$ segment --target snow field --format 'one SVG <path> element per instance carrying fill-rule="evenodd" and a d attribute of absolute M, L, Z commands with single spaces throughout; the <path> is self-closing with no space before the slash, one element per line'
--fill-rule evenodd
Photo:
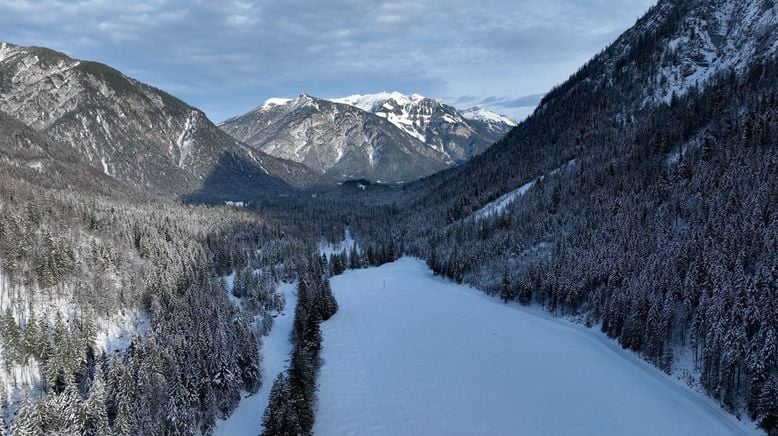
<path fill-rule="evenodd" d="M 317 418 L 314 431 L 317 435 L 704 435 L 747 434 L 751 432 L 699 394 L 676 384 L 663 374 L 592 330 L 498 302 L 471 288 L 436 278 L 419 259 L 404 258 L 378 268 L 349 271 L 331 280 L 340 311 L 322 325 L 324 337 Z"/>

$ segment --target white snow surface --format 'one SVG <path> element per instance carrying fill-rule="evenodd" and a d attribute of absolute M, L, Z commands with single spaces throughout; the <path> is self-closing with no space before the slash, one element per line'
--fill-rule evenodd
<path fill-rule="evenodd" d="M 531 189 L 535 182 L 535 179 L 518 188 L 503 195 L 497 199 L 489 203 L 474 213 L 475 219 L 482 219 L 492 215 L 501 213 L 508 205 Z"/>
<path fill-rule="evenodd" d="M 286 98 L 269 98 L 262 104 L 260 108 L 262 109 L 266 109 L 272 107 L 282 105 L 284 105 L 292 101 L 292 99 Z"/>
<path fill-rule="evenodd" d="M 120 352 L 128 348 L 134 336 L 144 336 L 146 332 L 150 327 L 150 320 L 147 314 L 135 311 L 114 314 L 111 319 L 102 319 L 97 320 L 98 332 L 96 336 L 96 348 L 108 354 Z"/>
<path fill-rule="evenodd" d="M 336 244 L 332 244 L 325 240 L 322 240 L 319 244 L 319 250 L 320 254 L 325 254 L 328 258 L 335 254 L 341 254 L 344 250 L 349 251 L 356 246 L 359 251 L 359 248 L 352 236 L 349 228 L 347 226 L 344 231 L 344 239 L 340 242 Z"/>
<path fill-rule="evenodd" d="M 465 119 L 485 122 L 500 123 L 504 123 L 510 126 L 516 126 L 518 123 L 511 117 L 499 114 L 490 110 L 489 110 L 482 106 L 476 106 L 459 112 Z"/>
<path fill-rule="evenodd" d="M 408 105 L 422 101 L 426 98 L 418 94 L 414 94 L 407 96 L 397 91 L 388 92 L 384 91 L 379 93 L 362 95 L 358 94 L 340 98 L 329 99 L 331 102 L 346 104 L 357 107 L 368 112 L 374 112 L 374 108 L 381 107 L 387 104 L 391 106 L 390 110 L 395 108 L 388 102 L 393 101 L 400 105 Z"/>
<path fill-rule="evenodd" d="M 293 327 L 294 313 L 297 302 L 296 284 L 283 284 L 279 286 L 278 292 L 284 295 L 286 301 L 284 310 L 274 318 L 273 326 L 268 335 L 264 338 L 261 350 L 262 360 L 262 383 L 258 393 L 249 396 L 245 391 L 238 406 L 226 420 L 217 420 L 214 432 L 214 436 L 255 436 L 261 433 L 262 429 L 261 423 L 263 414 L 268 404 L 270 391 L 273 383 L 278 374 L 286 369 L 292 348 L 290 337 Z"/>
<path fill-rule="evenodd" d="M 404 258 L 378 268 L 351 270 L 332 279 L 332 287 L 339 304 L 339 311 L 321 326 L 324 337 L 318 408 L 314 432 L 318 435 L 660 435 L 732 435 L 757 433 L 741 424 L 706 397 L 672 381 L 669 377 L 591 329 L 514 305 L 506 305 L 471 288 L 435 278 L 420 259 Z"/>
<path fill-rule="evenodd" d="M 177 140 L 176 144 L 178 148 L 178 166 L 182 168 L 184 167 L 185 161 L 191 153 L 194 140 L 194 134 L 197 128 L 197 119 L 198 113 L 192 109 L 188 115 L 183 128 Z"/>

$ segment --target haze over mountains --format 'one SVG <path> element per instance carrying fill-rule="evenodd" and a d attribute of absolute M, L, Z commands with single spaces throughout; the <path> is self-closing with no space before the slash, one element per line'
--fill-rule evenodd
<path fill-rule="evenodd" d="M 411 181 L 464 161 L 480 153 L 517 124 L 513 119 L 479 108 L 460 111 L 444 103 L 415 94 L 407 96 L 394 91 L 325 100 L 303 94 L 294 99 L 273 98 L 246 114 L 226 121 L 218 126 L 235 138 L 271 155 L 302 163 L 337 180 L 364 178 L 374 181 L 393 182 Z"/>

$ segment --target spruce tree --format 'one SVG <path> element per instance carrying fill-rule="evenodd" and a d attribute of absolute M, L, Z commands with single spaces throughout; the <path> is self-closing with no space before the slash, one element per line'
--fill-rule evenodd
<path fill-rule="evenodd" d="M 510 278 L 508 273 L 507 266 L 503 271 L 502 282 L 501 293 L 501 297 L 504 303 L 507 303 L 512 298 L 512 294 L 510 286 Z"/>

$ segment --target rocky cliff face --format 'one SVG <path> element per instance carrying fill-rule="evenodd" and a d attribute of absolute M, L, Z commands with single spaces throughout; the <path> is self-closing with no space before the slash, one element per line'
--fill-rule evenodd
<path fill-rule="evenodd" d="M 566 83 L 546 95 L 540 107 L 577 87 L 597 83 L 602 87 L 621 87 L 627 83 L 632 89 L 626 90 L 634 99 L 633 109 L 671 101 L 672 97 L 686 95 L 691 89 L 704 87 L 710 79 L 724 72 L 739 74 L 746 73 L 752 64 L 775 56 L 778 51 L 778 8 L 773 0 L 662 0 L 608 48 L 589 62 Z"/>
<path fill-rule="evenodd" d="M 341 180 L 360 178 L 389 182 L 411 181 L 464 161 L 483 151 L 500 138 L 515 125 L 515 121 L 482 108 L 460 111 L 439 101 L 417 95 L 407 96 L 397 93 L 383 93 L 326 100 L 304 95 L 294 99 L 272 98 L 247 114 L 227 120 L 219 126 L 234 137 L 271 155 L 302 163 L 319 172 Z"/>
<path fill-rule="evenodd" d="M 352 105 L 390 121 L 402 130 L 435 150 L 445 154 L 454 162 L 462 162 L 482 152 L 517 125 L 514 119 L 494 113 L 484 108 L 473 108 L 461 111 L 436 99 L 432 99 L 416 94 L 407 96 L 397 92 L 386 92 L 376 94 L 351 96 L 332 100 L 341 103 Z"/>
<path fill-rule="evenodd" d="M 249 113 L 226 121 L 219 126 L 234 137 L 271 155 L 299 162 L 319 172 L 341 180 L 361 178 L 386 182 L 410 181 L 446 168 L 452 163 L 446 154 L 431 148 L 385 119 L 353 106 L 302 95 L 294 99 L 272 99 Z"/>

